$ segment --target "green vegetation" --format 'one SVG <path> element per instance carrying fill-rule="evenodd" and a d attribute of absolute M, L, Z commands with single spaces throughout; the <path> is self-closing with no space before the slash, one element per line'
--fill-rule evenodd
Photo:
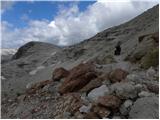
<path fill-rule="evenodd" d="M 155 67 L 159 64 L 159 49 L 157 48 L 155 48 L 153 49 L 146 54 L 141 60 L 141 64 L 142 68 L 147 69 L 152 66 Z"/>

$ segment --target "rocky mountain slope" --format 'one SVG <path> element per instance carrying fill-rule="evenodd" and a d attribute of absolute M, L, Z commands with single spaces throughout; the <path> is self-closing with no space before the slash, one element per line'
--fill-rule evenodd
<path fill-rule="evenodd" d="M 2 88 L 2 118 L 82 118 L 151 118 L 159 118 L 158 111 L 159 81 L 159 77 L 158 73 L 159 69 L 158 57 L 159 53 L 159 29 L 158 25 L 159 20 L 158 13 L 159 6 L 157 5 L 128 22 L 108 29 L 101 32 L 91 38 L 73 46 L 65 47 L 59 47 L 51 44 L 39 42 L 30 42 L 19 48 L 15 55 L 11 58 L 13 59 L 2 64 L 2 74 L 1 78 Z M 114 55 L 115 47 L 118 41 L 120 41 L 122 50 L 121 55 L 117 56 Z"/>

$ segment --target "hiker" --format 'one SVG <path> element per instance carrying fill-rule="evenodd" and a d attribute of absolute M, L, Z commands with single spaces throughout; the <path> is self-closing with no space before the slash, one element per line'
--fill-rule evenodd
<path fill-rule="evenodd" d="M 120 47 L 121 43 L 120 40 L 115 47 L 116 49 L 114 54 L 116 55 L 120 55 L 121 51 L 121 45 Z"/>

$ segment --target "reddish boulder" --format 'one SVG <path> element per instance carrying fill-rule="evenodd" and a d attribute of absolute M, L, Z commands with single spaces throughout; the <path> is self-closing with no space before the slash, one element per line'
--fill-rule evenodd
<path fill-rule="evenodd" d="M 60 68 L 56 68 L 53 73 L 52 76 L 52 80 L 57 81 L 55 80 L 59 80 L 68 76 L 69 75 L 69 71 L 68 71 L 65 69 L 61 67 Z"/>
<path fill-rule="evenodd" d="M 113 110 L 117 110 L 115 109 L 119 108 L 120 104 L 121 106 L 121 101 L 118 97 L 111 95 L 106 95 L 108 96 L 99 97 L 98 101 L 97 101 L 99 105 L 100 105 L 104 106 Z"/>
<path fill-rule="evenodd" d="M 102 85 L 103 81 L 108 80 L 108 73 L 105 73 L 101 75 L 95 79 L 90 81 L 88 84 L 78 91 L 83 92 L 87 92 L 87 93 L 91 91 L 92 89 L 100 87 Z"/>
<path fill-rule="evenodd" d="M 112 83 L 119 82 L 125 79 L 128 74 L 128 72 L 124 70 L 120 69 L 116 69 L 114 70 L 109 74 L 109 78 Z"/>
<path fill-rule="evenodd" d="M 86 63 L 84 64 L 80 63 L 82 64 L 80 64 L 72 69 L 71 68 L 70 73 L 68 77 L 66 77 L 66 78 L 62 84 L 59 88 L 59 93 L 63 94 L 66 93 L 70 92 L 77 91 L 82 88 L 92 80 L 96 78 L 97 77 L 93 64 Z"/>

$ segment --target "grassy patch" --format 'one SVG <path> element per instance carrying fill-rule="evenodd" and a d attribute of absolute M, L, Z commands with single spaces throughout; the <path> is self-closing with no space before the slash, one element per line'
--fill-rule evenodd
<path fill-rule="evenodd" d="M 157 48 L 155 48 L 153 49 L 146 54 L 141 60 L 141 67 L 145 69 L 147 69 L 152 66 L 155 67 L 159 64 L 159 49 Z"/>

